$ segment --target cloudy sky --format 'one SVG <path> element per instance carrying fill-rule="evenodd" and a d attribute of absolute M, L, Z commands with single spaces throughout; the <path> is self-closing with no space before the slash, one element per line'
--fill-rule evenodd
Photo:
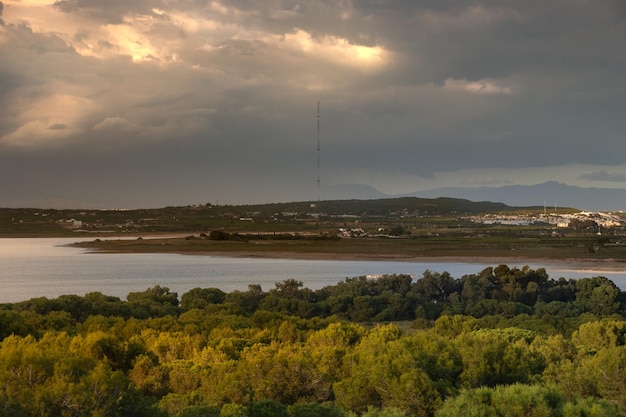
<path fill-rule="evenodd" d="M 539 183 L 552 180 L 585 187 L 626 188 L 626 3 L 622 0 L 425 1 L 407 0 L 231 0 L 1 0 L 0 11 L 0 206 L 112 208 L 216 203 L 229 204 L 311 200 L 317 199 L 317 102 L 320 106 L 320 188 L 343 184 L 367 184 L 391 196 L 444 186 L 474 186 Z"/>

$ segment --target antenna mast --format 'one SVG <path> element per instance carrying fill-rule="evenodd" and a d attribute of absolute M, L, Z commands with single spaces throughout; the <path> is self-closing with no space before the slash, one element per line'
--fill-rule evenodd
<path fill-rule="evenodd" d="M 320 199 L 320 105 L 318 100 L 317 107 L 317 199 L 319 205 Z"/>

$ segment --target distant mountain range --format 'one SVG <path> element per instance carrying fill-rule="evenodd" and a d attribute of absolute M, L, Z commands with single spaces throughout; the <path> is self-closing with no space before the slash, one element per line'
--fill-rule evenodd
<path fill-rule="evenodd" d="M 497 187 L 481 187 L 477 188 L 449 187 L 439 188 L 400 195 L 389 195 L 382 193 L 370 186 L 359 184 L 346 184 L 329 187 L 325 187 L 323 199 L 333 200 L 352 199 L 374 199 L 398 197 L 409 197 L 432 198 L 445 197 L 465 199 L 477 202 L 486 201 L 503 203 L 510 206 L 526 207 L 531 206 L 564 207 L 574 208 L 585 211 L 617 211 L 626 210 L 626 189 L 590 188 L 573 186 L 553 181 L 533 185 L 513 185 Z"/>

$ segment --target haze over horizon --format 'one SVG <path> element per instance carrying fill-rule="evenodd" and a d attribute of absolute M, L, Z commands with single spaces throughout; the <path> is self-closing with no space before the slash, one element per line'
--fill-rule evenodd
<path fill-rule="evenodd" d="M 358 1 L 186 1 L 0 0 L 0 203 L 1 207 L 92 208 L 142 208 L 192 204 L 239 204 L 314 200 L 317 195 L 317 106 L 320 102 L 321 178 L 323 189 L 342 184 L 366 184 L 387 195 L 400 195 L 442 187 L 472 187 L 540 184 L 551 180 L 578 187 L 626 188 L 626 76 L 626 4 L 623 0 L 591 1 L 407 1 L 380 0 Z"/>

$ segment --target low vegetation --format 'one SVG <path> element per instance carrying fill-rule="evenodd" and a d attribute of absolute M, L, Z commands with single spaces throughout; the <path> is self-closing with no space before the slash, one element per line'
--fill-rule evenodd
<path fill-rule="evenodd" d="M 394 198 L 396 199 L 325 201 L 320 203 L 303 202 L 232 206 L 228 205 L 201 205 L 147 209 L 119 210 L 64 210 L 21 208 L 0 208 L 0 236 L 31 235 L 36 236 L 101 234 L 146 234 L 179 232 L 196 233 L 218 230 L 229 232 L 268 233 L 336 233 L 338 228 L 348 224 L 358 223 L 376 228 L 389 225 L 432 229 L 452 224 L 456 227 L 460 216 L 484 213 L 529 213 L 542 211 L 540 207 L 515 208 L 500 203 L 476 202 L 447 198 L 428 199 L 414 198 Z"/>
<path fill-rule="evenodd" d="M 542 217 L 545 207 L 510 207 L 503 204 L 443 198 L 436 199 L 398 198 L 377 200 L 357 200 L 290 203 L 241 206 L 206 205 L 136 210 L 72 210 L 0 209 L 0 236 L 75 236 L 88 249 L 108 251 L 219 253 L 231 255 L 252 254 L 256 256 L 342 257 L 405 258 L 449 256 L 462 257 L 492 256 L 501 258 L 544 259 L 603 259 L 626 260 L 626 233 L 620 212 L 612 215 L 613 221 L 608 225 L 601 224 L 598 219 L 582 217 L 571 220 L 568 225 L 554 223 L 558 217 Z M 509 224 L 503 222 L 510 218 L 537 219 L 531 223 Z M 575 213 L 573 209 L 559 208 L 559 216 Z M 156 238 L 160 235 L 169 235 L 170 239 Z"/>
<path fill-rule="evenodd" d="M 508 230 L 504 233 L 489 233 L 458 229 L 453 231 L 444 231 L 440 234 L 419 235 L 415 234 L 397 237 L 387 235 L 352 238 L 340 238 L 335 235 L 286 234 L 259 234 L 237 233 L 233 234 L 217 231 L 220 237 L 215 239 L 209 238 L 215 233 L 166 238 L 96 239 L 78 243 L 74 245 L 93 251 L 114 252 L 173 253 L 196 253 L 240 256 L 342 258 L 408 259 L 445 257 L 468 258 L 489 258 L 541 260 L 588 259 L 609 259 L 617 262 L 626 260 L 626 247 L 621 236 L 599 236 L 595 234 L 553 237 L 548 233 L 531 237 L 520 235 L 521 231 Z"/>
<path fill-rule="evenodd" d="M 549 278 L 544 269 L 516 268 L 501 265 L 455 279 L 446 273 L 426 271 L 418 280 L 401 274 L 375 278 L 357 277 L 314 291 L 295 280 L 282 281 L 267 291 L 254 284 L 246 290 L 227 293 L 215 288 L 196 288 L 180 296 L 161 286 L 129 294 L 125 300 L 98 293 L 34 299 L 0 306 L 0 416 L 273 416 L 392 417 L 415 416 L 626 416 L 626 319 L 626 294 L 603 276 L 579 279 Z"/>

